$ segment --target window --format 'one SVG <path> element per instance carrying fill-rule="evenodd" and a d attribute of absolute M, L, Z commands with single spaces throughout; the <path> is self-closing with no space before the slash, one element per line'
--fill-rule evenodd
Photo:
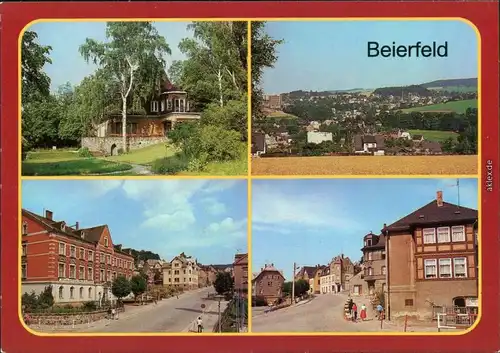
<path fill-rule="evenodd" d="M 454 260 L 453 258 L 454 270 L 454 274 L 455 278 L 466 278 L 467 276 L 467 263 L 466 258 L 455 258 Z"/>
<path fill-rule="evenodd" d="M 101 269 L 100 272 L 100 280 L 101 282 L 105 281 L 105 273 L 103 269 Z"/>
<path fill-rule="evenodd" d="M 103 263 L 105 262 L 105 255 L 102 253 L 100 253 L 100 262 Z"/>
<path fill-rule="evenodd" d="M 413 299 L 405 299 L 405 306 L 413 306 Z"/>
<path fill-rule="evenodd" d="M 60 278 L 64 278 L 66 277 L 65 270 L 66 267 L 65 264 L 61 263 L 59 263 L 58 268 L 58 277 Z"/>
<path fill-rule="evenodd" d="M 368 267 L 368 276 L 372 276 L 373 274 L 373 268 L 372 267 Z"/>
<path fill-rule="evenodd" d="M 162 100 L 161 103 L 161 110 L 162 112 L 165 111 L 165 100 Z"/>
<path fill-rule="evenodd" d="M 88 254 L 88 261 L 94 261 L 94 256 L 93 251 L 90 251 L 89 249 Z"/>
<path fill-rule="evenodd" d="M 70 299 L 74 299 L 74 287 L 72 287 L 74 286 L 70 287 Z"/>
<path fill-rule="evenodd" d="M 95 280 L 93 278 L 93 268 L 89 267 L 87 273 L 88 271 L 88 274 L 87 279 L 91 281 Z"/>
<path fill-rule="evenodd" d="M 91 299 L 92 297 L 92 289 L 90 286 L 88 289 L 88 299 Z"/>
<path fill-rule="evenodd" d="M 451 263 L 451 259 L 439 259 L 439 277 L 442 278 L 451 278 L 452 276 Z"/>
<path fill-rule="evenodd" d="M 110 272 L 108 269 L 107 274 L 106 280 L 109 281 L 110 281 L 111 277 L 111 270 Z"/>
<path fill-rule="evenodd" d="M 117 277 L 117 273 L 115 272 L 113 272 L 113 277 L 112 277 L 114 281 Z"/>
<path fill-rule="evenodd" d="M 268 286 L 272 286 L 272 282 L 268 282 Z"/>
<path fill-rule="evenodd" d="M 463 226 L 453 226 L 451 229 L 452 237 L 452 241 L 455 242 L 464 242 L 465 240 L 465 227 Z"/>
<path fill-rule="evenodd" d="M 76 278 L 76 266 L 74 265 L 70 265 L 70 273 L 69 277 L 73 279 Z"/>
<path fill-rule="evenodd" d="M 427 279 L 436 278 L 437 276 L 437 261 L 434 259 L 426 259 L 424 262 L 424 266 L 425 278 Z"/>
<path fill-rule="evenodd" d="M 152 101 L 151 104 L 151 112 L 158 112 L 158 101 Z"/>
<path fill-rule="evenodd" d="M 63 290 L 64 292 L 63 286 L 60 286 L 58 290 L 59 294 L 58 292 L 59 299 L 64 299 L 64 295 Z"/>
<path fill-rule="evenodd" d="M 27 235 L 28 233 L 28 226 L 27 222 L 23 222 L 22 229 L 22 235 Z"/>
<path fill-rule="evenodd" d="M 366 255 L 368 255 L 368 261 L 374 260 L 373 259 L 373 254 L 374 253 L 370 252 Z"/>
<path fill-rule="evenodd" d="M 83 295 L 84 289 L 83 287 L 80 287 L 79 292 L 79 298 L 82 299 L 83 299 Z"/>
<path fill-rule="evenodd" d="M 22 244 L 22 256 L 26 256 L 27 254 L 27 244 Z"/>
<path fill-rule="evenodd" d="M 387 267 L 383 266 L 381 268 L 381 273 L 382 275 L 386 275 L 386 268 Z"/>
<path fill-rule="evenodd" d="M 82 248 L 80 248 L 79 253 L 79 258 L 83 260 L 85 258 L 84 253 L 84 249 Z"/>
<path fill-rule="evenodd" d="M 106 236 L 104 239 L 104 243 L 105 247 L 108 247 L 109 245 L 108 239 Z"/>
<path fill-rule="evenodd" d="M 423 240 L 424 244 L 431 244 L 436 243 L 436 239 L 435 228 L 427 228 L 423 229 Z"/>
<path fill-rule="evenodd" d="M 167 110 L 171 110 L 172 108 L 172 100 L 168 99 L 170 100 L 167 100 Z"/>
<path fill-rule="evenodd" d="M 446 243 L 451 241 L 450 238 L 450 228 L 448 227 L 439 227 L 441 228 L 437 228 L 437 239 L 438 243 Z"/>
<path fill-rule="evenodd" d="M 59 243 L 59 255 L 66 255 L 66 244 L 64 243 Z"/>
<path fill-rule="evenodd" d="M 84 280 L 85 278 L 85 270 L 83 266 L 80 266 L 79 269 L 79 278 L 80 280 Z"/>
<path fill-rule="evenodd" d="M 111 256 L 109 255 L 106 256 L 107 264 L 111 264 Z"/>
<path fill-rule="evenodd" d="M 115 266 L 115 258 L 112 258 L 112 265 Z"/>
<path fill-rule="evenodd" d="M 386 255 L 385 251 L 382 251 L 381 255 L 381 259 L 384 260 L 385 260 L 386 256 Z"/>
<path fill-rule="evenodd" d="M 28 278 L 27 277 L 27 264 L 22 264 L 21 267 L 21 275 L 22 279 Z"/>
<path fill-rule="evenodd" d="M 74 246 L 70 246 L 70 255 L 71 257 L 75 257 L 76 259 L 76 247 Z"/>

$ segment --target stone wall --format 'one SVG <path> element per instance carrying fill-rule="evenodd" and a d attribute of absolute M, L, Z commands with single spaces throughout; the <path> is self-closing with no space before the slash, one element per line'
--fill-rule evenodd
<path fill-rule="evenodd" d="M 92 152 L 101 152 L 106 155 L 114 155 L 118 154 L 118 150 L 122 148 L 122 137 L 83 137 L 81 143 L 82 148 L 84 147 L 88 148 Z M 160 143 L 164 143 L 168 141 L 167 137 L 128 137 L 127 139 L 128 147 L 129 151 L 141 148 Z"/>
<path fill-rule="evenodd" d="M 98 321 L 106 318 L 108 314 L 108 310 L 102 310 L 98 311 L 90 312 L 66 313 L 30 313 L 26 315 L 29 317 L 29 322 L 25 322 L 30 326 L 45 325 L 59 326 L 63 326 L 85 324 L 92 322 Z M 116 310 L 118 313 L 123 311 L 122 307 Z"/>

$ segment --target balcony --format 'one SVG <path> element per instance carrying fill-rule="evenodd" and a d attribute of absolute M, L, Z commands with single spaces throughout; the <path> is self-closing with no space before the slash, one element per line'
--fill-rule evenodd
<path fill-rule="evenodd" d="M 61 262 L 65 263 L 66 261 L 66 257 L 67 256 L 63 255 L 60 254 L 58 258 L 58 261 Z"/>

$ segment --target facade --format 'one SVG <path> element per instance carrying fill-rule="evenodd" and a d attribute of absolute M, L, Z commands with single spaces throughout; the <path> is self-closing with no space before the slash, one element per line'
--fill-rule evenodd
<path fill-rule="evenodd" d="M 253 156 L 258 156 L 266 153 L 266 135 L 260 132 L 256 132 L 252 134 L 252 143 L 251 148 L 252 148 L 251 152 Z"/>
<path fill-rule="evenodd" d="M 201 265 L 199 266 L 198 277 L 198 286 L 201 287 L 207 287 L 213 285 L 215 281 L 216 277 L 218 271 L 211 265 Z"/>
<path fill-rule="evenodd" d="M 248 293 L 248 254 L 236 254 L 233 264 L 234 284 L 234 289 L 239 292 Z"/>
<path fill-rule="evenodd" d="M 320 276 L 320 289 L 322 294 L 333 293 L 338 293 L 344 291 L 349 290 L 350 279 L 354 276 L 355 272 L 355 267 L 351 260 L 347 257 L 342 254 L 341 255 L 334 257 L 330 263 L 322 272 Z"/>
<path fill-rule="evenodd" d="M 472 312 L 476 311 L 478 291 L 477 242 L 478 211 L 444 202 L 442 192 L 438 190 L 436 199 L 419 209 L 388 226 L 384 225 L 383 232 L 386 236 L 387 268 L 387 280 L 388 294 L 386 302 L 389 315 L 395 317 L 410 313 L 429 318 L 437 307 L 459 307 Z"/>
<path fill-rule="evenodd" d="M 187 121 L 195 121 L 200 119 L 200 113 L 192 112 L 187 92 L 176 87 L 165 77 L 160 89 L 155 93 L 150 101 L 145 102 L 143 106 L 139 104 L 131 108 L 127 115 L 127 122 L 126 131 L 128 138 L 128 149 L 131 150 L 166 141 L 168 132 L 174 128 L 175 124 Z M 92 136 L 82 138 L 82 147 L 86 147 L 91 151 L 96 152 L 100 152 L 106 155 L 116 155 L 120 149 L 123 149 L 122 140 L 123 128 L 121 114 L 108 115 L 99 125 L 95 126 L 95 130 Z M 143 111 L 139 114 L 134 112 Z"/>
<path fill-rule="evenodd" d="M 254 279 L 255 287 L 255 295 L 265 298 L 268 303 L 272 303 L 278 299 L 282 297 L 282 289 L 285 279 L 283 275 L 279 270 L 274 267 L 274 264 L 266 265 Z"/>
<path fill-rule="evenodd" d="M 312 294 L 320 294 L 321 292 L 321 277 L 322 271 L 326 267 L 322 265 L 318 265 L 315 269 L 314 271 L 314 275 L 312 279 L 310 279 L 310 289 Z"/>
<path fill-rule="evenodd" d="M 371 232 L 364 236 L 364 246 L 361 250 L 363 253 L 363 261 L 364 269 L 363 278 L 367 283 L 368 294 L 373 295 L 376 293 L 385 293 L 386 289 L 386 261 L 385 238 L 385 234 L 376 235 Z"/>
<path fill-rule="evenodd" d="M 134 259 L 132 255 L 121 250 L 121 244 L 114 245 L 112 239 L 110 231 L 107 225 L 81 229 L 77 221 L 75 225 L 69 226 L 63 221 L 54 221 L 53 212 L 46 210 L 44 216 L 39 215 L 27 210 L 22 209 L 22 256 L 21 261 L 22 293 L 29 293 L 33 291 L 38 295 L 48 286 L 52 286 L 52 293 L 56 303 L 79 303 L 89 301 L 103 301 L 116 299 L 111 292 L 111 282 L 117 277 L 121 275 L 130 279 L 133 273 Z"/>
<path fill-rule="evenodd" d="M 364 278 L 364 274 L 363 270 L 352 277 L 350 281 L 350 288 L 349 292 L 351 296 L 367 296 L 369 293 L 367 281 L 366 282 Z"/>
<path fill-rule="evenodd" d="M 185 255 L 185 253 L 182 253 L 163 265 L 163 286 L 172 286 L 181 288 L 185 290 L 192 290 L 198 288 L 199 286 L 198 278 L 199 266 L 196 259 L 190 256 Z"/>
<path fill-rule="evenodd" d="M 333 141 L 333 134 L 330 132 L 326 132 L 308 131 L 307 134 L 307 143 L 319 144 L 323 142 L 329 141 Z"/>
<path fill-rule="evenodd" d="M 280 94 L 275 94 L 271 95 L 264 95 L 264 101 L 263 103 L 264 107 L 271 109 L 281 109 L 282 107 L 282 98 Z"/>
<path fill-rule="evenodd" d="M 354 145 L 355 153 L 369 154 L 382 155 L 385 153 L 385 141 L 384 136 L 380 135 L 356 135 L 354 138 Z"/>

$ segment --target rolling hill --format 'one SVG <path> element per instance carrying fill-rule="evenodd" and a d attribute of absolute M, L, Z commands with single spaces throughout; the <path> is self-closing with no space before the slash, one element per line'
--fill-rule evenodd
<path fill-rule="evenodd" d="M 408 113 L 412 112 L 433 113 L 441 113 L 454 112 L 462 114 L 469 108 L 477 108 L 478 104 L 477 99 L 472 99 L 468 100 L 452 101 L 445 103 L 423 106 L 415 107 L 407 109 L 403 109 L 402 112 Z"/>

